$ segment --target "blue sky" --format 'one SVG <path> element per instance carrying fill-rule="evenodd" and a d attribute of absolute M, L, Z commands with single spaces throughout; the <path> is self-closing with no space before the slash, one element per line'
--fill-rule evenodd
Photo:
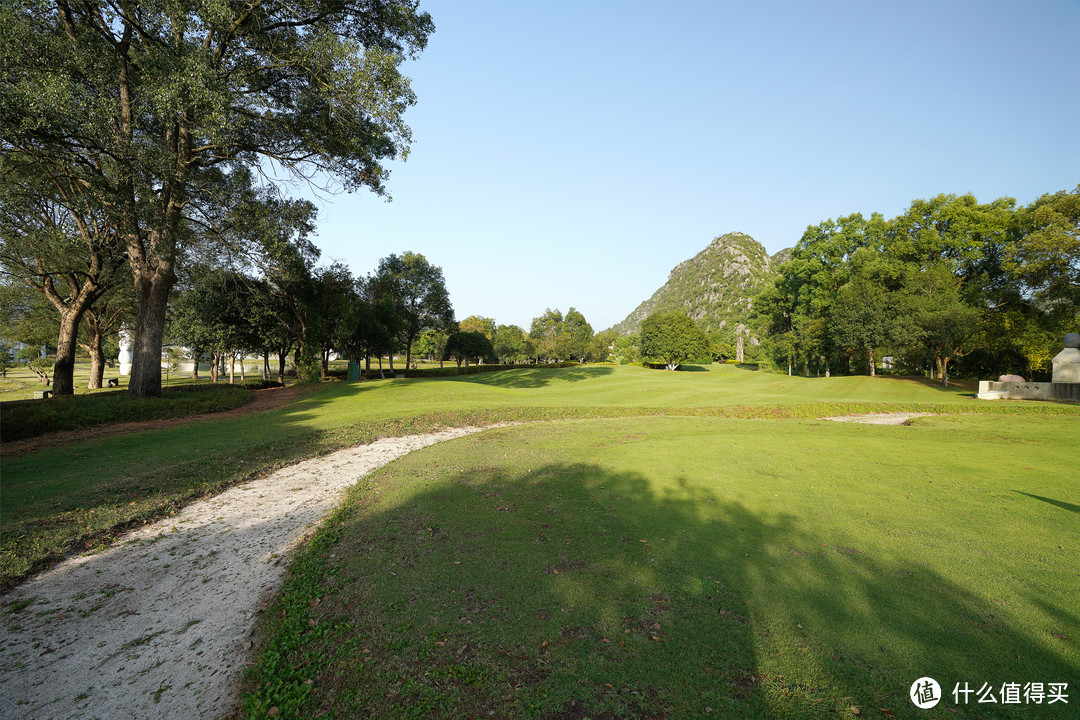
<path fill-rule="evenodd" d="M 619 321 L 666 281 L 668 271 L 728 231 L 745 231 L 773 253 L 796 243 L 807 225 L 854 212 L 899 215 L 916 198 L 972 192 L 982 202 L 1009 195 L 1023 205 L 1048 192 L 1074 189 L 1080 181 L 1080 2 L 594 2 L 423 1 L 437 28 L 421 58 L 403 66 L 420 100 L 406 115 L 415 139 L 407 162 L 392 164 L 389 202 L 365 192 L 322 198 L 317 242 L 325 258 L 343 260 L 357 276 L 368 273 L 390 252 L 416 251 L 443 268 L 458 319 L 477 314 L 525 327 L 546 308 L 578 308 L 598 331 Z"/>

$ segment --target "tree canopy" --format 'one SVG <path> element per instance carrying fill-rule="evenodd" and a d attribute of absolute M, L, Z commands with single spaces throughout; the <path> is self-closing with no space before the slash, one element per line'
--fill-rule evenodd
<path fill-rule="evenodd" d="M 0 60 L 5 82 L 0 84 L 0 154 L 30 166 L 60 185 L 76 182 L 101 207 L 109 208 L 109 221 L 128 254 L 138 306 L 130 393 L 136 396 L 161 394 L 160 354 L 167 300 L 186 247 L 199 238 L 198 228 L 212 215 L 239 168 L 273 166 L 310 178 L 315 172 L 347 189 L 364 187 L 385 195 L 386 161 L 406 156 L 412 138 L 402 114 L 416 99 L 399 65 L 422 50 L 434 26 L 429 15 L 418 10 L 416 0 L 311 0 L 303 3 L 267 2 L 237 4 L 226 0 L 183 0 L 131 3 L 11 0 L 0 5 Z"/>
<path fill-rule="evenodd" d="M 704 331 L 683 313 L 669 312 L 650 315 L 642 323 L 640 338 L 642 355 L 651 361 L 662 362 L 666 365 L 668 370 L 676 370 L 680 364 L 690 361 L 711 362 L 710 344 Z"/>

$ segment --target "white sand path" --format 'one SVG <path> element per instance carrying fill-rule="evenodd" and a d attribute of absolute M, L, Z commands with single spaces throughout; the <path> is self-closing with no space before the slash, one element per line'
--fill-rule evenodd
<path fill-rule="evenodd" d="M 913 418 L 929 416 L 935 415 L 933 413 L 921 412 L 912 413 L 871 413 L 841 416 L 826 417 L 820 418 L 826 420 L 840 422 L 889 425 L 901 425 Z"/>
<path fill-rule="evenodd" d="M 251 646 L 259 603 L 280 586 L 286 554 L 339 503 L 343 491 L 375 469 L 415 449 L 486 429 L 470 427 L 423 435 L 384 439 L 297 464 L 185 507 L 179 514 L 127 534 L 105 552 L 73 558 L 25 583 L 3 599 L 8 602 L 31 601 L 23 610 L 0 617 L 0 718 L 204 719 L 228 716 L 238 704 L 237 689 Z"/>

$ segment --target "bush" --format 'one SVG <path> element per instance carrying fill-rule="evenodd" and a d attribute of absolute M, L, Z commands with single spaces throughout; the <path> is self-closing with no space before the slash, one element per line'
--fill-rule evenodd
<path fill-rule="evenodd" d="M 259 390 L 284 387 L 283 383 L 273 380 L 263 380 L 248 381 L 240 384 L 239 386 L 248 390 Z"/>
<path fill-rule="evenodd" d="M 51 432 L 84 429 L 90 427 L 125 422 L 167 419 L 228 410 L 241 406 L 250 399 L 251 391 L 238 385 L 216 384 L 198 384 L 165 389 L 160 398 L 131 398 L 126 390 L 50 398 L 46 400 L 19 400 L 0 403 L 0 443 L 39 436 Z"/>
<path fill-rule="evenodd" d="M 454 366 L 439 368 L 428 368 L 408 370 L 407 378 L 429 378 L 450 377 L 520 369 L 554 369 L 578 366 L 581 363 L 573 362 L 562 362 L 547 364 L 494 364 L 474 365 L 458 367 Z M 380 379 L 380 373 L 378 369 L 360 372 L 363 379 Z M 398 370 L 394 376 L 403 377 L 402 373 Z M 390 377 L 388 371 L 384 369 L 384 373 Z"/>

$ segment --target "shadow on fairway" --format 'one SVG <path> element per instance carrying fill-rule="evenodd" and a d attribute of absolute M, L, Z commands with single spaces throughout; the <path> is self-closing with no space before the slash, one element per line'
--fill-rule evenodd
<path fill-rule="evenodd" d="M 541 367 L 509 370 L 495 373 L 460 376 L 446 379 L 455 382 L 463 382 L 500 387 L 523 388 L 537 388 L 560 382 L 576 382 L 603 377 L 612 374 L 613 370 L 611 366 L 596 365 L 564 368 L 545 368 Z"/>
<path fill-rule="evenodd" d="M 1026 492 L 1013 490 L 1018 494 L 1027 496 L 1055 506 L 1071 512 L 1080 514 L 1080 506 L 1072 503 L 1056 500 L 1037 495 L 1031 494 Z"/>
<path fill-rule="evenodd" d="M 803 718 L 850 717 L 850 706 L 886 709 L 888 717 L 926 717 L 907 698 L 913 680 L 926 675 L 939 680 L 948 706 L 954 683 L 994 680 L 1055 682 L 1076 679 L 1067 651 L 1010 629 L 1000 609 L 923 565 L 873 557 L 806 530 L 799 518 L 786 514 L 761 515 L 685 480 L 674 490 L 658 494 L 645 476 L 632 472 L 612 473 L 588 464 L 547 464 L 518 475 L 495 468 L 464 470 L 403 501 L 394 492 L 417 479 L 388 472 L 352 497 L 347 511 L 333 520 L 338 541 L 318 544 L 302 561 L 318 565 L 318 572 L 295 579 L 285 594 L 310 586 L 318 601 L 297 600 L 306 610 L 297 627 L 333 625 L 337 632 L 313 632 L 300 649 L 278 661 L 274 684 L 301 685 L 307 672 L 319 674 L 303 716 L 407 717 L 406 708 L 425 708 L 426 718 L 528 717 L 552 720 L 639 718 Z M 982 705 L 978 717 L 1005 718 L 1015 708 Z M 1069 706 L 1041 706 L 1040 717 L 1066 717 Z M 1075 610 L 1054 607 L 1050 611 L 1075 629 Z M 329 658 L 306 671 L 304 657 Z M 275 697 L 262 695 L 258 702 L 275 704 Z M 326 596 L 325 577 L 337 588 Z M 273 684 L 256 674 L 259 688 Z"/>

